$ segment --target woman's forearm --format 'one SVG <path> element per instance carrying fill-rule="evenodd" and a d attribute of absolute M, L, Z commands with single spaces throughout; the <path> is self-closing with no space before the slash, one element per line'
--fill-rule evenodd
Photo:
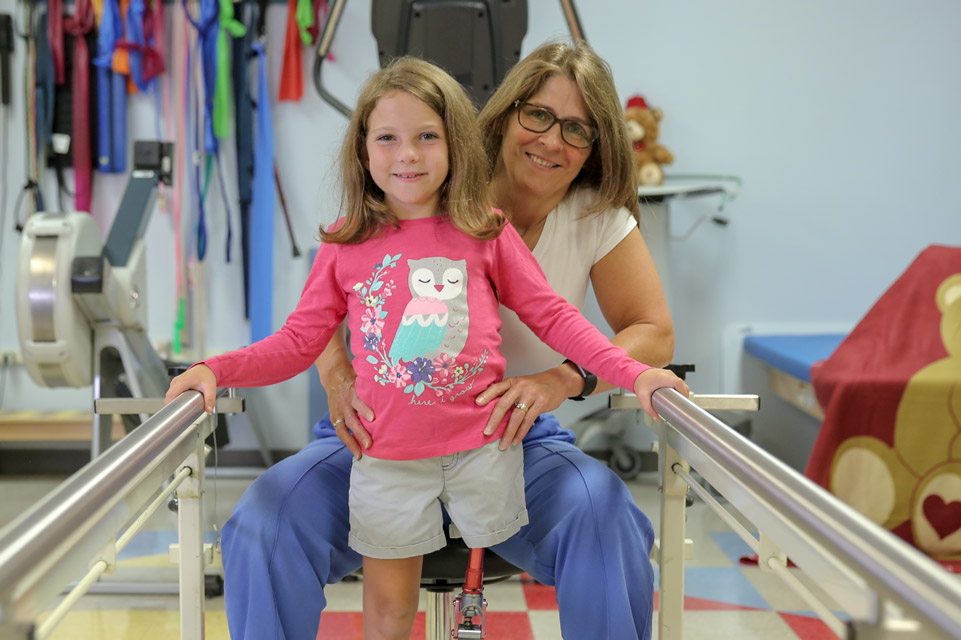
<path fill-rule="evenodd" d="M 343 384 L 352 382 L 356 377 L 356 373 L 352 367 L 346 342 L 346 334 L 345 325 L 341 324 L 331 338 L 327 346 L 315 362 L 321 383 L 329 396 L 333 389 Z"/>

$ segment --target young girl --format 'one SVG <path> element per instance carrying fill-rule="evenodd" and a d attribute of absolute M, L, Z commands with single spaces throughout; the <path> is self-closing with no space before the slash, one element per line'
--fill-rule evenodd
<path fill-rule="evenodd" d="M 167 401 L 188 389 L 200 390 L 210 411 L 217 386 L 261 386 L 283 381 L 309 368 L 347 315 L 359 395 L 374 411 L 375 419 L 363 422 L 371 441 L 351 469 L 349 545 L 364 556 L 364 613 L 366 638 L 408 638 L 415 617 L 422 556 L 444 546 L 441 502 L 450 514 L 452 534 L 462 536 L 470 548 L 487 547 L 506 540 L 527 523 L 520 446 L 498 449 L 507 421 L 488 436 L 483 431 L 492 407 L 476 407 L 475 395 L 503 376 L 505 359 L 500 353 L 498 304 L 511 308 L 551 347 L 610 381 L 636 393 L 644 410 L 654 417 L 650 394 L 662 386 L 688 393 L 687 385 L 667 370 L 652 369 L 629 358 L 549 287 L 537 263 L 516 232 L 487 204 L 484 181 L 487 171 L 471 102 L 459 84 L 439 68 L 420 60 L 402 57 L 367 81 L 349 126 L 342 155 L 344 217 L 321 234 L 322 244 L 297 307 L 279 332 L 253 345 L 205 361 L 172 380 Z M 590 136 L 591 124 L 579 123 Z"/>

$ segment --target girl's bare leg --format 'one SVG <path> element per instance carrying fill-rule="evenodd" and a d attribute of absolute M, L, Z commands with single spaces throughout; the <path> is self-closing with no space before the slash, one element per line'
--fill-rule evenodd
<path fill-rule="evenodd" d="M 422 556 L 401 559 L 376 559 L 367 557 L 363 557 L 363 600 L 364 634 L 365 640 L 409 640 L 418 605 L 418 595 L 422 565 Z"/>

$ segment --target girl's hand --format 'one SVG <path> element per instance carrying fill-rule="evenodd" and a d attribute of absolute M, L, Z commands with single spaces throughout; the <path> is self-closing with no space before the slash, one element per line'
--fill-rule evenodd
<path fill-rule="evenodd" d="M 690 394 L 690 388 L 686 383 L 669 370 L 653 368 L 644 371 L 636 379 L 634 385 L 634 391 L 644 412 L 654 420 L 658 421 L 659 417 L 654 409 L 652 401 L 652 393 L 659 388 L 673 388 L 686 397 Z"/>
<path fill-rule="evenodd" d="M 172 379 L 164 400 L 165 406 L 185 391 L 193 389 L 199 391 L 203 394 L 206 413 L 212 413 L 214 409 L 216 398 L 217 383 L 215 374 L 207 365 L 199 364 L 189 369 L 184 373 Z"/>
<path fill-rule="evenodd" d="M 372 409 L 361 400 L 356 392 L 353 378 L 331 387 L 328 391 L 328 397 L 331 403 L 330 410 L 331 421 L 338 437 L 347 447 L 351 452 L 355 460 L 359 460 L 362 456 L 362 448 L 369 448 L 373 442 L 357 415 L 361 415 L 370 422 L 375 418 Z"/>
<path fill-rule="evenodd" d="M 489 435 L 493 433 L 509 410 L 511 413 L 507 428 L 501 440 L 500 449 L 505 450 L 512 444 L 519 444 L 527 434 L 538 416 L 542 413 L 549 412 L 560 406 L 569 395 L 558 371 L 554 369 L 535 375 L 519 377 L 511 377 L 491 385 L 476 397 L 476 404 L 483 407 L 493 400 L 499 398 L 485 426 L 484 434 Z"/>

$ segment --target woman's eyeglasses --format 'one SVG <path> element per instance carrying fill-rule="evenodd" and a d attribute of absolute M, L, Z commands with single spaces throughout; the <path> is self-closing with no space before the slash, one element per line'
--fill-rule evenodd
<path fill-rule="evenodd" d="M 554 113 L 543 107 L 518 100 L 513 104 L 517 111 L 518 122 L 526 130 L 537 133 L 545 133 L 556 123 L 560 125 L 561 138 L 571 146 L 582 149 L 590 147 L 597 138 L 594 128 L 582 122 L 575 120 L 558 118 Z"/>

